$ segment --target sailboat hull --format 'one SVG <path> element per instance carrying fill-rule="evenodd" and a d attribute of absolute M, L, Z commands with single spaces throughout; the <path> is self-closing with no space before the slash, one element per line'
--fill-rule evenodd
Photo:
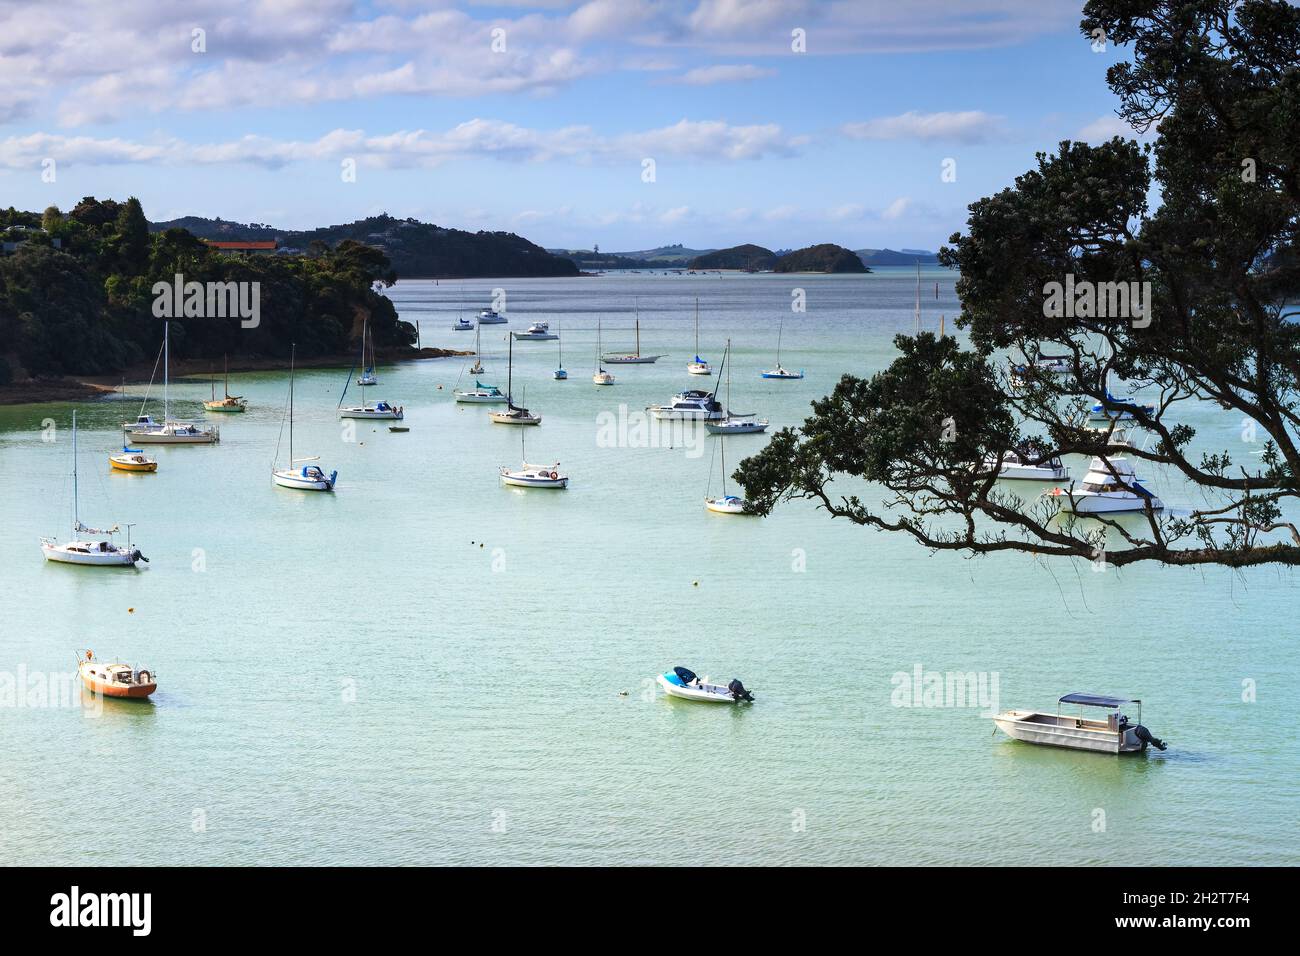
<path fill-rule="evenodd" d="M 716 422 L 708 421 L 704 425 L 710 433 L 723 435 L 760 433 L 766 431 L 769 426 L 769 422 L 765 420 L 725 420 Z"/>
<path fill-rule="evenodd" d="M 300 471 L 277 470 L 273 472 L 273 481 L 278 486 L 297 490 L 327 492 L 333 491 L 334 481 L 330 479 L 320 478 L 309 478 L 302 475 Z"/>
<path fill-rule="evenodd" d="M 745 509 L 745 500 L 738 497 L 729 495 L 715 498 L 705 498 L 705 509 L 719 514 L 738 515 L 746 514 Z"/>
<path fill-rule="evenodd" d="M 541 416 L 521 416 L 513 415 L 508 412 L 492 412 L 488 414 L 492 422 L 500 424 L 528 426 L 529 425 L 540 425 L 541 421 Z"/>
<path fill-rule="evenodd" d="M 471 392 L 455 391 L 454 394 L 456 403 L 479 404 L 503 404 L 507 402 L 507 397 L 503 394 L 494 394 Z"/>
<path fill-rule="evenodd" d="M 344 408 L 339 411 L 339 418 L 345 418 L 375 420 L 402 420 L 404 416 L 403 410 L 380 410 L 372 408 Z"/>
<path fill-rule="evenodd" d="M 124 455 L 122 456 L 109 456 L 110 465 L 113 469 L 128 472 L 144 473 L 157 471 L 158 461 L 142 458 L 144 456 Z"/>
<path fill-rule="evenodd" d="M 137 553 L 134 549 L 114 547 L 107 551 L 83 551 L 77 549 L 82 548 L 98 547 L 98 543 L 75 543 L 64 545 L 42 542 L 42 551 L 47 561 L 86 566 L 111 567 L 135 567 L 137 560 Z"/>
<path fill-rule="evenodd" d="M 647 356 L 615 356 L 607 355 L 602 357 L 602 361 L 606 364 L 652 364 L 658 361 L 663 356 L 659 355 Z"/>
<path fill-rule="evenodd" d="M 220 439 L 216 431 L 178 432 L 165 430 L 137 432 L 128 430 L 127 437 L 131 443 L 142 444 L 170 444 L 179 445 L 202 444 L 214 444 Z"/>
<path fill-rule="evenodd" d="M 242 413 L 246 410 L 246 406 L 242 404 L 229 404 L 220 401 L 216 402 L 204 402 L 204 409 L 209 412 L 228 413 Z"/>

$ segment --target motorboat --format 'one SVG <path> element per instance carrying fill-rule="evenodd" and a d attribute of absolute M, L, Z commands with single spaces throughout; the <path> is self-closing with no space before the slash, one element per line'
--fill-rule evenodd
<path fill-rule="evenodd" d="M 729 361 L 730 339 L 724 351 L 723 365 L 726 372 L 727 412 L 722 420 L 705 420 L 705 427 L 709 433 L 721 435 L 759 433 L 765 431 L 769 426 L 768 419 L 759 419 L 755 413 L 737 413 L 731 410 L 731 373 Z"/>
<path fill-rule="evenodd" d="M 128 472 L 147 473 L 156 472 L 158 467 L 157 460 L 149 458 L 143 454 L 143 450 L 130 447 L 124 443 L 121 453 L 110 455 L 109 460 L 112 469 Z"/>
<path fill-rule="evenodd" d="M 984 457 L 983 466 L 986 470 L 997 469 L 999 478 L 1005 480 L 1065 481 L 1068 477 L 1068 472 L 1058 455 L 1047 456 L 1047 451 L 1034 442 L 1027 442 L 1019 447 L 1007 450 L 999 457 L 995 452 Z"/>
<path fill-rule="evenodd" d="M 995 726 L 1013 739 L 1029 743 L 1114 754 L 1143 752 L 1150 745 L 1163 752 L 1168 744 L 1153 735 L 1141 723 L 1141 700 L 1082 693 L 1070 693 L 1059 698 L 1056 714 L 1029 710 L 1007 710 L 993 717 Z M 1109 711 L 1104 720 L 1084 718 L 1084 707 Z M 1061 704 L 1078 706 L 1076 714 L 1061 714 Z M 1132 706 L 1136 707 L 1136 719 L 1132 721 L 1124 711 Z"/>
<path fill-rule="evenodd" d="M 474 388 L 467 390 L 455 389 L 453 393 L 455 401 L 461 403 L 496 404 L 507 402 L 507 395 L 496 386 L 484 384 L 476 380 Z"/>
<path fill-rule="evenodd" d="M 228 357 L 225 361 L 224 383 L 223 390 L 224 398 L 220 400 L 215 399 L 215 382 L 212 383 L 212 397 L 210 401 L 204 402 L 204 407 L 206 411 L 222 413 L 242 413 L 246 411 L 247 404 L 241 396 L 231 395 L 228 390 Z"/>
<path fill-rule="evenodd" d="M 93 693 L 108 697 L 128 699 L 146 699 L 157 689 L 157 673 L 142 668 L 138 669 L 127 663 L 99 661 L 90 649 L 78 654 L 78 671 L 85 688 Z"/>
<path fill-rule="evenodd" d="M 1092 460 L 1080 487 L 1054 488 L 1049 494 L 1057 500 L 1062 511 L 1080 514 L 1103 514 L 1127 512 L 1162 511 L 1163 503 L 1139 481 L 1130 462 L 1122 456 L 1096 456 Z"/>
<path fill-rule="evenodd" d="M 1130 421 L 1136 417 L 1136 413 L 1140 412 L 1149 418 L 1154 416 L 1156 410 L 1154 405 L 1141 403 L 1128 398 L 1118 398 L 1107 391 L 1105 403 L 1100 402 L 1093 405 L 1089 413 L 1089 420 L 1094 422 L 1119 421 Z"/>
<path fill-rule="evenodd" d="M 130 525 L 126 525 L 128 543 L 124 546 L 115 543 L 114 538 L 120 527 L 115 525 L 105 530 L 88 527 L 81 522 L 79 516 L 79 486 L 77 462 L 77 431 L 76 412 L 74 408 L 72 418 L 73 492 L 74 508 L 73 540 L 61 542 L 53 538 L 40 538 L 42 551 L 46 560 L 62 563 L 90 566 L 119 567 L 133 567 L 140 561 L 149 562 L 130 541 Z"/>
<path fill-rule="evenodd" d="M 701 679 L 685 667 L 677 666 L 655 678 L 668 695 L 689 700 L 717 703 L 752 703 L 755 699 L 739 679 L 733 679 L 726 685 L 710 683 L 707 677 Z"/>
<path fill-rule="evenodd" d="M 296 344 L 291 349 L 289 392 L 286 414 L 288 426 L 288 462 L 285 468 L 272 468 L 273 483 L 278 486 L 296 490 L 327 492 L 333 492 L 337 478 L 337 471 L 333 471 L 327 475 L 316 457 L 294 458 L 294 388 Z M 276 457 L 278 461 L 279 448 L 277 444 Z"/>
<path fill-rule="evenodd" d="M 136 421 L 122 424 L 128 441 L 136 443 L 159 444 L 212 444 L 219 441 L 219 431 L 215 426 L 171 419 L 170 413 L 169 392 L 169 322 L 164 325 L 164 339 L 160 357 L 164 372 L 163 395 L 163 419 L 157 422 L 144 412 L 148 399 L 148 393 Z"/>
<path fill-rule="evenodd" d="M 508 319 L 494 310 L 485 308 L 479 312 L 477 319 L 478 325 L 501 324 L 506 324 Z"/>
<path fill-rule="evenodd" d="M 475 329 L 474 323 L 467 319 L 463 318 L 458 318 L 455 325 L 453 327 L 453 331 L 471 331 Z"/>
<path fill-rule="evenodd" d="M 674 395 L 669 403 L 649 406 L 646 409 L 658 420 L 721 420 L 727 417 L 725 410 L 717 400 L 714 392 L 697 389 L 690 389 Z"/>
<path fill-rule="evenodd" d="M 529 328 L 523 332 L 512 332 L 511 335 L 516 340 L 554 340 L 558 339 L 558 335 L 549 331 L 549 324 L 545 322 L 538 322 L 529 326 Z"/>

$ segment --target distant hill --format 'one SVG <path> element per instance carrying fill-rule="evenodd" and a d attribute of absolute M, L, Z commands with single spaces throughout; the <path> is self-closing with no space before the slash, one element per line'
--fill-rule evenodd
<path fill-rule="evenodd" d="M 573 261 L 552 254 L 516 234 L 504 232 L 472 232 L 447 228 L 407 218 L 402 220 L 383 214 L 350 223 L 323 227 L 307 231 L 284 230 L 263 224 L 245 224 L 193 216 L 149 225 L 154 233 L 178 226 L 199 238 L 235 241 L 276 239 L 285 250 L 307 251 L 316 241 L 332 248 L 347 238 L 382 250 L 400 278 L 438 277 L 460 278 L 573 276 L 580 271 Z"/>
<path fill-rule="evenodd" d="M 580 270 L 587 271 L 622 269 L 633 269 L 654 268 L 659 267 L 643 260 L 629 258 L 620 255 L 589 250 L 552 249 L 546 249 L 550 254 L 573 261 Z"/>
<path fill-rule="evenodd" d="M 931 251 L 906 249 L 899 251 L 888 249 L 861 249 L 854 252 L 866 266 L 890 266 L 915 265 L 918 261 L 923 265 L 933 265 L 938 263 L 937 254 Z"/>
<path fill-rule="evenodd" d="M 749 269 L 766 271 L 772 269 L 777 257 L 770 249 L 753 244 L 740 245 L 703 254 L 690 260 L 688 268 L 701 270 L 710 269 Z"/>
<path fill-rule="evenodd" d="M 841 246 L 831 243 L 824 243 L 793 251 L 779 258 L 772 267 L 775 272 L 867 273 L 871 270 L 855 253 Z"/>

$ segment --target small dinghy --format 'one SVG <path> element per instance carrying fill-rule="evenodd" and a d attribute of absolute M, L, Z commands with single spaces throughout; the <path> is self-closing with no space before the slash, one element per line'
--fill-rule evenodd
<path fill-rule="evenodd" d="M 708 678 L 701 679 L 687 668 L 678 666 L 656 678 L 668 695 L 691 700 L 724 703 L 754 702 L 754 698 L 739 679 L 733 679 L 726 685 L 708 683 Z"/>
<path fill-rule="evenodd" d="M 410 428 L 406 426 L 399 426 L 393 425 L 388 428 L 389 432 L 398 433 L 405 433 L 410 431 Z"/>

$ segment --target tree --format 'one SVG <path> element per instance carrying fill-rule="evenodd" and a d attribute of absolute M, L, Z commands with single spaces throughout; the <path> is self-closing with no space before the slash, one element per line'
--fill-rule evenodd
<path fill-rule="evenodd" d="M 798 430 L 785 429 L 736 473 L 755 511 L 766 513 L 785 498 L 806 498 L 861 525 L 907 534 L 929 548 L 976 554 L 1004 551 L 1095 558 L 1101 548 L 1114 566 L 1150 560 L 1172 564 L 1300 564 L 1300 532 L 1285 511 L 1297 502 L 1300 336 L 1291 297 L 1300 287 L 1300 9 L 1276 0 L 1089 0 L 1081 32 L 1131 48 L 1133 61 L 1110 67 L 1107 81 L 1120 100 L 1119 112 L 1137 131 L 1157 130 L 1153 148 L 1117 138 L 1096 147 L 1067 141 L 1001 192 L 972 204 L 966 234 L 954 234 L 940 261 L 959 270 L 960 326 L 970 332 L 970 349 L 928 333 L 895 339 L 902 355 L 869 382 L 847 375 Z M 1191 514 L 1170 515 L 1147 508 L 1134 519 L 1074 519 L 1058 512 L 1059 495 L 1028 502 L 997 482 L 997 468 L 983 464 L 1035 438 L 1034 461 L 1071 453 L 1100 456 L 1107 470 L 1118 455 L 1162 466 L 1191 485 Z M 1131 424 L 1154 441 L 1151 448 L 1123 443 L 1114 423 L 1097 432 L 1082 424 L 1089 405 L 1120 411 L 1107 387 L 1113 377 L 1127 380 L 1155 400 L 1152 410 L 1137 409 Z M 1179 413 L 1201 404 L 1261 439 L 1243 463 L 1201 441 Z M 1098 316 L 1099 297 L 1062 310 L 1054 283 L 1096 292 L 1118 306 L 1120 282 L 1150 289 L 1142 310 Z M 1068 356 L 1069 374 L 1054 376 L 1030 365 L 1016 378 L 1006 361 L 1025 363 L 1041 351 Z M 866 503 L 856 478 L 885 489 L 879 508 Z M 1146 198 L 1154 182 L 1161 205 L 1150 211 Z"/>
<path fill-rule="evenodd" d="M 120 268 L 127 274 L 138 275 L 147 268 L 150 249 L 150 236 L 147 222 L 140 203 L 136 197 L 132 196 L 120 207 L 115 223 L 117 234 L 117 249 Z"/>
<path fill-rule="evenodd" d="M 57 205 L 52 205 L 46 208 L 42 216 L 42 229 L 48 233 L 54 234 L 61 228 L 63 221 L 63 216 Z"/>

